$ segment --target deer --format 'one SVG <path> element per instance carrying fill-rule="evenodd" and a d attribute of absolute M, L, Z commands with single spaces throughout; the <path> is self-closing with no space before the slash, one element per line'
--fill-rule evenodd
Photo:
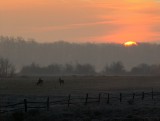
<path fill-rule="evenodd" d="M 37 87 L 38 85 L 42 85 L 44 81 L 45 80 L 43 80 L 40 78 L 39 77 L 37 84 L 36 82 Z"/>
<path fill-rule="evenodd" d="M 59 79 L 60 87 L 63 83 L 64 85 L 64 79 L 63 81 L 60 77 Z"/>

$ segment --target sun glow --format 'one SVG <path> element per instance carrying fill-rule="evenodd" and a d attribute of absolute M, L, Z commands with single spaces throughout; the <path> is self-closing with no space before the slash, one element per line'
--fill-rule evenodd
<path fill-rule="evenodd" d="M 131 41 L 127 41 L 129 42 L 125 42 L 123 45 L 126 47 L 137 46 L 138 45 L 137 42 Z"/>

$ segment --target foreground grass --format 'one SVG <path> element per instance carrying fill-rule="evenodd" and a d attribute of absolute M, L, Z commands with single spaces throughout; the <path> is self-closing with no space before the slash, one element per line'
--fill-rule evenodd
<path fill-rule="evenodd" d="M 0 84 L 0 94 L 9 94 L 13 95 L 17 94 L 24 95 L 66 95 L 71 94 L 80 95 L 84 95 L 89 92 L 90 93 L 107 92 L 118 91 L 125 91 L 146 90 L 150 90 L 153 88 L 157 91 L 159 91 L 160 85 L 160 77 L 116 77 L 108 77 L 102 76 L 96 77 L 92 76 L 86 77 L 79 77 L 72 76 L 68 77 L 62 77 L 65 81 L 65 85 L 61 87 L 57 81 L 58 77 L 44 77 L 44 84 L 41 86 L 36 86 L 37 78 L 19 78 L 5 79 L 1 79 Z M 0 116 L 0 121 L 160 121 L 160 111 L 159 100 L 156 105 L 155 103 L 149 104 L 145 104 L 141 101 L 140 103 L 131 105 L 117 105 L 113 104 L 107 105 L 86 105 L 88 106 L 80 105 L 73 105 L 68 108 L 67 106 L 56 106 L 52 107 L 50 111 L 36 110 L 31 110 L 26 113 L 22 112 L 14 112 L 5 114 Z"/>
<path fill-rule="evenodd" d="M 159 121 L 160 119 L 160 108 L 154 107 L 138 107 L 133 105 L 129 105 L 125 107 L 123 106 L 116 107 L 112 105 L 108 106 L 101 105 L 99 106 L 92 105 L 88 106 L 72 106 L 68 108 L 69 107 L 60 106 L 56 106 L 51 110 L 49 111 L 31 110 L 26 113 L 22 112 L 16 112 L 8 114 L 3 115 L 3 120 L 1 121 Z"/>

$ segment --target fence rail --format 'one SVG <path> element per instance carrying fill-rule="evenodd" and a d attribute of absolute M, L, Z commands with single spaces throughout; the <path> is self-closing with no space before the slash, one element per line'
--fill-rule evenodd
<path fill-rule="evenodd" d="M 121 105 L 122 102 L 128 102 L 126 103 L 131 104 L 135 101 L 151 101 L 155 100 L 160 101 L 160 92 L 154 92 L 153 89 L 149 92 L 138 92 L 126 93 L 122 93 L 122 92 L 114 94 L 115 93 L 100 93 L 96 96 L 92 96 L 87 93 L 85 96 L 73 96 L 70 94 L 67 96 L 58 96 L 61 98 L 55 97 L 47 97 L 44 99 L 43 97 L 43 101 L 31 101 L 28 99 L 27 98 L 22 100 L 22 101 L 16 103 L 10 102 L 3 102 L 3 104 L 0 104 L 0 113 L 6 113 L 11 111 L 22 110 L 25 112 L 26 112 L 31 109 L 44 109 L 48 111 L 49 111 L 52 106 L 57 105 L 65 105 L 69 107 L 71 105 L 85 105 L 85 106 L 89 104 L 110 104 L 114 102 L 115 100 L 116 104 L 118 101 Z M 37 98 L 36 96 L 35 98 Z M 0 99 L 2 99 L 1 97 Z"/>

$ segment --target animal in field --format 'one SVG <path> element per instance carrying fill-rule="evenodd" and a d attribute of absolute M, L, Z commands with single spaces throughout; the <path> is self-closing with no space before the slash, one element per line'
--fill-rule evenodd
<path fill-rule="evenodd" d="M 45 80 L 43 80 L 40 78 L 39 77 L 37 84 L 36 82 L 37 87 L 38 85 L 42 85 L 44 81 Z"/>
<path fill-rule="evenodd" d="M 60 77 L 59 79 L 60 87 L 63 83 L 64 85 L 64 79 L 63 81 Z"/>

